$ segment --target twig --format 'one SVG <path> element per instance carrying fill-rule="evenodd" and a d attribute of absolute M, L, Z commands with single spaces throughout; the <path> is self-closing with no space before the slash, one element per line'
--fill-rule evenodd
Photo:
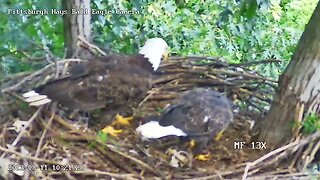
<path fill-rule="evenodd" d="M 113 166 L 123 170 L 123 171 L 131 173 L 134 173 L 133 169 L 129 166 L 125 166 L 127 165 L 126 161 L 125 164 L 124 164 L 119 161 L 119 157 L 114 155 L 113 151 L 110 152 L 110 148 L 108 148 L 105 144 L 100 142 L 101 141 L 95 141 L 101 146 L 97 146 L 95 149 L 103 155 L 108 159 L 111 165 L 113 165 Z M 107 152 L 105 148 L 109 149 L 108 150 Z"/>
<path fill-rule="evenodd" d="M 183 75 L 181 72 L 180 74 L 168 75 L 164 77 L 159 78 L 153 81 L 154 86 L 156 84 L 162 84 L 167 83 L 174 80 L 179 78 L 183 76 Z"/>
<path fill-rule="evenodd" d="M 0 91 L 3 93 L 5 93 L 16 90 L 17 89 L 23 84 L 30 80 L 32 80 L 32 78 L 40 74 L 41 74 L 46 71 L 50 68 L 54 66 L 55 64 L 56 63 L 51 63 L 49 64 L 40 70 L 37 71 L 32 74 L 29 75 L 24 78 L 14 85 L 3 89 Z M 65 63 L 70 61 L 75 62 L 84 61 L 80 59 L 64 59 L 66 60 L 62 60 L 57 62 L 58 64 Z"/>
<path fill-rule="evenodd" d="M 124 153 L 117 150 L 113 147 L 108 147 L 111 151 L 116 153 L 126 158 L 131 160 L 136 163 L 140 165 L 140 166 L 145 168 L 157 175 L 161 175 L 161 173 L 157 171 L 156 170 L 156 169 L 151 167 L 147 164 L 140 160 L 134 157 Z"/>
<path fill-rule="evenodd" d="M 170 100 L 174 99 L 179 95 L 175 94 L 171 94 L 167 95 L 160 95 L 148 97 L 150 98 L 147 100 L 151 100 L 150 101 L 152 100 L 155 101 Z"/>
<path fill-rule="evenodd" d="M 240 168 L 240 169 L 225 171 L 222 172 L 216 171 L 217 174 L 204 176 L 202 177 L 191 178 L 188 180 L 209 180 L 217 178 L 223 176 L 235 174 L 243 172 L 243 169 L 245 168 Z"/>
<path fill-rule="evenodd" d="M 48 58 L 50 57 L 54 58 L 55 57 L 51 51 L 50 51 L 48 47 L 45 43 L 45 41 L 42 41 L 42 46 L 30 40 L 29 41 L 29 42 L 39 48 L 44 50 L 46 52 L 45 57 L 46 61 L 51 63 L 52 61 Z M 44 36 L 42 33 L 39 35 L 43 37 Z"/>
<path fill-rule="evenodd" d="M 264 77 L 259 75 L 246 73 L 247 72 L 236 72 L 229 70 L 215 68 L 211 68 L 196 66 L 185 65 L 184 68 L 186 69 L 168 69 L 164 70 L 165 72 L 170 73 L 187 73 L 202 74 L 205 72 L 211 73 L 214 74 L 220 74 L 232 76 L 243 76 L 244 78 L 257 79 L 263 80 L 275 83 L 278 81 L 267 77 Z"/>
<path fill-rule="evenodd" d="M 244 173 L 242 177 L 242 180 L 245 180 L 247 178 L 248 172 L 250 168 L 251 167 L 257 164 L 274 155 L 285 150 L 298 144 L 298 142 L 296 141 L 294 142 L 293 142 L 282 147 L 270 152 L 270 153 L 267 154 L 259 158 L 253 162 L 248 162 L 245 168 Z"/>
<path fill-rule="evenodd" d="M 177 79 L 172 80 L 169 84 L 168 82 L 167 86 L 158 87 L 159 88 L 154 88 L 150 90 L 148 95 L 139 103 L 138 107 L 141 107 L 146 101 L 150 100 L 154 97 L 155 97 L 154 95 L 158 93 L 162 90 L 166 88 L 168 86 L 172 86 L 171 85 L 179 82 L 179 80 Z M 158 95 L 157 97 L 159 97 Z"/>
<path fill-rule="evenodd" d="M 16 144 L 20 141 L 21 137 L 25 134 L 26 130 L 29 126 L 34 120 L 36 118 L 43 107 L 44 106 L 42 106 L 37 109 L 37 110 L 27 122 L 25 126 L 23 127 L 18 135 L 11 145 L 12 147 L 16 146 Z"/>
<path fill-rule="evenodd" d="M 320 173 L 312 173 L 301 172 L 297 173 L 284 174 L 266 175 L 261 175 L 249 177 L 248 178 L 247 180 L 251 180 L 252 178 L 252 180 L 261 179 L 268 179 L 270 178 L 275 179 L 284 178 L 288 179 L 288 178 L 292 179 L 304 177 L 319 177 Z"/>
<path fill-rule="evenodd" d="M 0 146 L 0 151 L 7 153 L 15 154 L 16 155 L 23 159 L 27 159 L 38 162 L 42 162 L 50 164 L 64 165 L 63 163 L 55 161 L 44 159 L 43 158 L 39 158 L 23 154 L 16 151 L 11 150 Z"/>
<path fill-rule="evenodd" d="M 304 161 L 302 163 L 302 167 L 301 171 L 304 171 L 307 167 L 314 159 L 314 158 L 320 147 L 320 141 L 318 142 L 314 145 L 315 144 L 309 144 L 309 147 L 311 148 L 306 148 L 311 150 L 306 150 L 304 154 L 304 156 L 303 154 L 300 161 Z"/>
<path fill-rule="evenodd" d="M 45 127 L 45 128 L 41 136 L 36 150 L 35 157 L 38 157 L 39 156 L 41 147 L 43 143 L 44 138 L 47 132 L 48 128 L 50 128 L 52 122 L 54 118 L 54 116 L 56 109 L 57 105 L 56 107 L 57 104 L 55 102 L 53 105 L 52 103 L 52 108 L 51 115 L 46 126 Z"/>
<path fill-rule="evenodd" d="M 12 81 L 13 79 L 17 79 L 23 77 L 21 76 L 25 76 L 30 74 L 33 72 L 27 71 L 25 72 L 20 72 L 6 77 L 2 80 L 0 81 L 3 82 Z"/>
<path fill-rule="evenodd" d="M 2 106 L 5 105 L 9 105 L 13 103 L 13 101 L 0 101 L 0 105 Z"/>
<path fill-rule="evenodd" d="M 281 60 L 271 59 L 270 60 L 266 60 L 256 61 L 241 63 L 236 64 L 234 63 L 230 63 L 230 66 L 240 67 L 249 66 L 257 65 L 262 64 L 276 63 L 280 63 L 282 62 Z"/>
<path fill-rule="evenodd" d="M 268 158 L 274 155 L 284 151 L 290 148 L 295 147 L 295 151 L 299 149 L 296 148 L 303 146 L 310 141 L 315 139 L 319 137 L 320 137 L 320 132 L 317 132 L 313 134 L 299 141 L 300 140 L 297 140 L 293 142 L 279 148 L 259 158 L 253 162 L 249 162 L 245 168 L 242 178 L 242 180 L 245 180 L 247 177 L 249 169 L 253 166 L 254 166 Z"/>
<path fill-rule="evenodd" d="M 292 174 L 290 170 L 286 168 L 287 169 L 282 169 L 278 170 L 277 168 L 276 170 L 269 172 L 271 171 L 263 173 L 262 173 L 257 176 L 275 176 L 281 174 Z M 250 177 L 247 178 L 250 179 Z M 253 175 L 252 177 L 254 177 Z"/>
<path fill-rule="evenodd" d="M 68 123 L 62 118 L 56 114 L 54 114 L 54 120 L 58 122 L 58 123 L 71 130 L 75 132 L 82 132 L 79 130 L 75 128 L 77 127 L 75 127 L 72 125 L 71 125 Z M 48 114 L 50 114 L 50 112 L 48 111 L 45 112 Z"/>
<path fill-rule="evenodd" d="M 220 64 L 226 66 L 224 67 L 230 66 L 239 67 L 250 66 L 262 64 L 276 63 L 280 63 L 283 61 L 279 60 L 273 59 L 257 61 L 248 62 L 240 63 L 229 63 L 223 62 L 226 60 L 220 61 L 223 59 L 220 57 L 214 57 L 196 56 L 190 56 L 182 57 L 174 56 L 169 58 L 171 59 L 169 60 L 206 60 L 219 62 Z M 206 63 L 205 65 L 207 65 Z"/>
<path fill-rule="evenodd" d="M 223 69 L 212 69 L 211 72 L 216 73 L 221 73 L 229 75 L 236 75 L 245 77 L 255 79 L 259 79 L 268 81 L 276 83 L 278 81 L 270 78 L 269 78 L 258 75 L 246 73 L 244 72 L 235 72 L 227 71 Z"/>
<path fill-rule="evenodd" d="M 40 150 L 44 139 L 47 132 L 47 129 L 50 128 L 52 121 L 53 121 L 55 112 L 57 108 L 57 104 L 55 101 L 51 106 L 51 115 L 47 124 L 45 127 L 45 128 L 41 136 L 36 150 L 35 157 L 38 157 L 40 153 Z M 59 66 L 56 59 L 54 62 L 56 66 L 55 71 L 56 71 L 55 76 L 56 79 L 59 75 Z M 68 64 L 68 63 L 69 62 L 65 63 Z"/>
<path fill-rule="evenodd" d="M 5 123 L 2 129 L 0 136 L 1 139 L 0 140 L 1 143 L 0 146 L 3 145 L 1 146 L 5 146 L 6 142 L 6 137 L 7 123 Z"/>
<path fill-rule="evenodd" d="M 94 136 L 90 135 L 86 134 L 88 133 L 82 134 L 79 133 L 81 132 L 75 132 L 79 135 L 76 135 L 68 133 L 58 132 L 55 131 L 51 132 L 53 137 L 58 137 L 60 139 L 76 142 L 74 141 L 84 141 L 88 142 L 96 140 L 96 138 Z"/>
<path fill-rule="evenodd" d="M 71 177 L 71 173 L 67 171 L 63 171 L 63 173 L 67 178 L 69 180 L 76 180 L 76 178 L 72 176 Z"/>
<path fill-rule="evenodd" d="M 103 171 L 95 170 L 86 170 L 82 171 L 71 171 L 70 174 L 75 174 L 91 176 L 100 176 L 104 175 L 109 176 L 115 178 L 121 179 L 125 179 L 132 180 L 141 179 L 139 176 L 139 178 L 134 174 L 123 174 L 107 172 Z M 61 174 L 64 172 L 53 172 L 50 174 L 57 175 Z"/>
<path fill-rule="evenodd" d="M 174 56 L 170 57 L 170 60 L 208 60 L 217 61 L 223 58 L 219 57 L 214 57 L 198 56 L 189 56 L 183 57 Z"/>
<path fill-rule="evenodd" d="M 50 64 L 46 66 L 42 69 L 22 79 L 21 81 L 14 85 L 10 87 L 3 89 L 2 88 L 2 93 L 4 93 L 12 91 L 17 89 L 23 84 L 27 81 L 30 80 L 34 77 L 44 72 L 48 69 L 52 67 L 53 65 L 54 64 Z"/>
<path fill-rule="evenodd" d="M 157 88 L 156 90 L 152 90 L 154 91 L 150 90 L 148 95 L 139 103 L 138 107 L 142 107 L 140 106 L 143 105 L 148 99 L 149 101 L 149 98 L 153 96 L 157 91 L 158 93 Z"/>
<path fill-rule="evenodd" d="M 93 49 L 100 53 L 100 54 L 105 56 L 106 54 L 105 52 L 95 45 L 94 45 L 90 43 L 82 37 L 80 36 L 78 36 L 78 40 L 81 41 L 82 45 L 81 43 L 80 45 L 84 46 L 88 49 L 92 51 L 92 49 Z"/>

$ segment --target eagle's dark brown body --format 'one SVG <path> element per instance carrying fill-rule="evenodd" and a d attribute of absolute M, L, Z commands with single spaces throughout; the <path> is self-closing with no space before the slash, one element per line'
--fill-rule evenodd
<path fill-rule="evenodd" d="M 75 65 L 70 71 L 70 75 L 47 83 L 35 89 L 37 93 L 48 96 L 48 98 L 72 109 L 78 109 L 86 111 L 89 111 L 102 108 L 116 109 L 120 107 L 130 107 L 134 106 L 142 100 L 151 87 L 152 74 L 153 70 L 151 63 L 141 55 L 133 56 L 113 55 L 91 59 L 82 64 Z"/>
<path fill-rule="evenodd" d="M 233 114 L 231 106 L 231 102 L 223 95 L 219 92 L 204 88 L 196 88 L 185 92 L 170 105 L 162 115 L 159 124 L 162 126 L 167 126 L 172 125 L 181 129 L 190 136 L 211 135 L 217 134 L 220 131 L 226 129 L 233 118 Z"/>

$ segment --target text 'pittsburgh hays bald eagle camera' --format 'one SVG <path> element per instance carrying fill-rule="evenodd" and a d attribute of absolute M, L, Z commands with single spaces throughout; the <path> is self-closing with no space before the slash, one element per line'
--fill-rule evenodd
<path fill-rule="evenodd" d="M 117 111 L 126 107 L 130 109 L 136 106 L 146 95 L 152 84 L 152 75 L 153 71 L 157 70 L 162 59 L 166 59 L 168 55 L 167 51 L 168 47 L 167 43 L 161 38 L 151 38 L 146 41 L 144 45 L 140 50 L 138 54 L 132 56 L 116 54 L 94 58 L 83 63 L 73 66 L 69 75 L 49 82 L 28 92 L 23 94 L 30 106 L 39 106 L 55 101 L 69 108 L 87 111 L 103 108 L 105 111 L 114 115 Z"/>

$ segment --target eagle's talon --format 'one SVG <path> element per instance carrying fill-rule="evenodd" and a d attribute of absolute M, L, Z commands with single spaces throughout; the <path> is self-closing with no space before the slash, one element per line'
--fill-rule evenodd
<path fill-rule="evenodd" d="M 115 128 L 111 126 L 106 126 L 103 130 L 102 128 L 102 132 L 106 134 L 108 134 L 114 137 L 116 137 L 124 131 L 122 130 L 113 129 Z"/>
<path fill-rule="evenodd" d="M 221 131 L 216 134 L 215 141 L 219 141 L 222 137 L 224 132 L 223 130 Z"/>
<path fill-rule="evenodd" d="M 211 159 L 211 153 L 206 153 L 208 154 L 200 154 L 195 157 L 196 160 L 203 161 L 207 161 Z"/>
<path fill-rule="evenodd" d="M 126 126 L 130 125 L 130 123 L 134 118 L 132 116 L 128 117 L 124 117 L 117 113 L 117 114 L 114 121 L 113 121 L 112 125 L 117 125 L 117 124 Z"/>
<path fill-rule="evenodd" d="M 192 149 L 196 146 L 196 142 L 193 138 L 189 143 L 188 141 L 188 146 L 191 150 Z"/>

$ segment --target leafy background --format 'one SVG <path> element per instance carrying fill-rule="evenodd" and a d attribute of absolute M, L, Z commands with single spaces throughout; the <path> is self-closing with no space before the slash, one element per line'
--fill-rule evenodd
<path fill-rule="evenodd" d="M 136 52 L 138 47 L 142 45 L 146 38 L 157 36 L 162 37 L 168 42 L 172 54 L 183 55 L 216 56 L 224 57 L 228 62 L 247 62 L 259 60 L 274 59 L 283 60 L 280 64 L 257 66 L 253 69 L 266 76 L 277 78 L 284 69 L 289 60 L 302 33 L 316 5 L 317 0 L 235 0 L 231 1 L 215 0 L 186 0 L 150 1 L 144 0 L 137 2 L 131 2 L 123 0 L 111 0 L 107 2 L 100 0 L 92 0 L 92 8 L 112 10 L 137 10 L 140 14 L 126 15 L 112 14 L 92 16 L 92 41 L 101 47 L 112 50 L 113 52 L 132 53 Z M 24 71 L 32 71 L 41 67 L 46 64 L 44 47 L 48 47 L 53 54 L 59 57 L 64 57 L 64 45 L 62 16 L 56 15 L 7 15 L 8 8 L 32 9 L 61 9 L 59 1 L 52 1 L 28 0 L 24 1 L 12 0 L 0 0 L 1 5 L 0 23 L 5 25 L 0 27 L 0 64 L 0 79 L 8 75 Z"/>

